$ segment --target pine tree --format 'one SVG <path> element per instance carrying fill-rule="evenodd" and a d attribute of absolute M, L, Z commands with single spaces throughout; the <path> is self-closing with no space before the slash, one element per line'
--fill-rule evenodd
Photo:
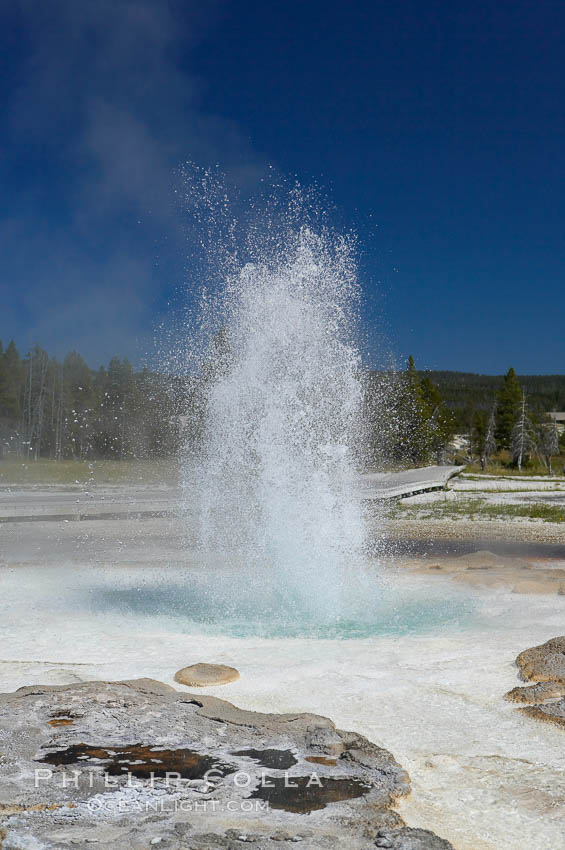
<path fill-rule="evenodd" d="M 88 457 L 91 452 L 97 403 L 93 385 L 92 372 L 85 361 L 76 351 L 72 351 L 65 358 L 63 362 L 64 426 L 64 451 L 76 458 Z"/>
<path fill-rule="evenodd" d="M 7 347 L 0 359 L 2 362 L 2 382 L 0 388 L 0 417 L 12 420 L 19 420 L 21 413 L 21 397 L 23 373 L 22 361 L 13 339 Z"/>
<path fill-rule="evenodd" d="M 511 445 L 512 431 L 520 405 L 522 396 L 522 391 L 515 372 L 511 367 L 504 377 L 503 386 L 497 394 L 497 415 L 496 440 L 500 448 L 510 449 Z"/>
<path fill-rule="evenodd" d="M 415 366 L 414 358 L 410 355 L 404 372 L 402 376 L 402 383 L 399 396 L 400 404 L 398 423 L 400 427 L 403 452 L 408 460 L 414 463 L 423 463 L 427 462 L 430 449 L 430 436 L 427 421 L 425 400 L 420 378 Z"/>
<path fill-rule="evenodd" d="M 454 432 L 454 415 L 445 406 L 439 390 L 428 377 L 421 378 L 415 365 L 414 358 L 410 355 L 406 368 L 400 377 L 398 389 L 395 393 L 394 410 L 391 410 L 391 417 L 395 423 L 396 438 L 392 454 L 396 459 L 408 460 L 416 464 L 428 463 L 432 455 L 437 462 L 441 462 L 443 453 Z"/>
<path fill-rule="evenodd" d="M 445 406 L 443 399 L 439 390 L 429 377 L 425 376 L 421 381 L 421 391 L 424 404 L 424 415 L 427 420 L 427 428 L 428 432 L 427 441 L 431 450 L 435 456 L 436 462 L 441 463 L 447 445 L 454 435 L 455 427 L 455 417 L 452 411 Z"/>

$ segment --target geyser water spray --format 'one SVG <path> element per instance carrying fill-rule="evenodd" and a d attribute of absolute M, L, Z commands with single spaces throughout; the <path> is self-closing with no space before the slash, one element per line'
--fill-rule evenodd
<path fill-rule="evenodd" d="M 187 463 L 186 485 L 187 501 L 198 509 L 197 542 L 203 556 L 224 571 L 223 582 L 232 582 L 231 602 L 260 600 L 266 616 L 310 616 L 327 620 L 346 616 L 366 538 L 364 518 L 356 487 L 357 455 L 362 439 L 362 391 L 360 381 L 360 357 L 355 342 L 358 290 L 351 240 L 302 222 L 295 203 L 290 213 L 262 228 L 249 228 L 242 259 L 235 251 L 222 266 L 222 283 L 205 320 L 217 330 L 200 378 L 203 398 L 203 425 L 200 444 Z"/>

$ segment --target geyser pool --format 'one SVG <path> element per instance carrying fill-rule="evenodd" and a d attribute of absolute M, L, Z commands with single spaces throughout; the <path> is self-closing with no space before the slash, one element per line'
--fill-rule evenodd
<path fill-rule="evenodd" d="M 448 630 L 468 627 L 474 607 L 469 595 L 457 588 L 439 593 L 426 587 L 422 577 L 400 575 L 393 567 L 394 583 L 379 584 L 379 594 L 355 608 L 351 605 L 347 613 L 328 618 L 325 611 L 318 618 L 309 600 L 302 607 L 300 597 L 294 599 L 294 607 L 290 615 L 283 599 L 277 611 L 277 589 L 253 588 L 253 592 L 234 593 L 233 584 L 245 582 L 245 575 L 226 574 L 226 569 L 211 571 L 193 566 L 189 569 L 169 567 L 165 580 L 150 569 L 123 569 L 116 573 L 91 575 L 86 581 L 89 603 L 97 612 L 112 613 L 119 617 L 134 617 L 138 624 L 145 622 L 149 630 L 162 629 L 171 633 L 224 635 L 236 638 L 289 638 L 304 637 L 320 639 L 362 639 L 377 635 L 421 633 L 441 628 Z M 84 593 L 76 593 L 76 607 L 85 603 Z"/>

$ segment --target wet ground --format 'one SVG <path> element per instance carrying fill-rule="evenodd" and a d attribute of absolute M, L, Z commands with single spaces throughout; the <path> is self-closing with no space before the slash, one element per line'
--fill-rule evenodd
<path fill-rule="evenodd" d="M 249 709 L 276 712 L 310 711 L 330 716 L 340 727 L 356 730 L 392 752 L 413 777 L 413 792 L 400 809 L 409 824 L 426 826 L 449 839 L 460 850 L 545 850 L 559 847 L 565 830 L 565 774 L 562 757 L 563 731 L 521 715 L 502 696 L 518 683 L 513 659 L 524 649 L 565 632 L 565 594 L 516 592 L 505 582 L 494 587 L 458 583 L 449 569 L 444 576 L 400 570 L 392 559 L 372 562 L 389 602 L 378 617 L 390 617 L 381 631 L 357 639 L 332 640 L 297 634 L 291 638 L 213 633 L 185 616 L 198 559 L 186 545 L 184 518 L 170 513 L 156 489 L 125 492 L 116 489 L 97 501 L 97 511 L 113 515 L 127 509 L 129 518 L 3 522 L 0 528 L 0 686 L 3 691 L 34 683 L 58 684 L 95 679 L 117 680 L 145 675 L 174 685 L 174 674 L 180 667 L 199 662 L 226 663 L 240 670 L 242 679 L 229 685 L 205 690 Z M 519 542 L 507 534 L 484 539 L 408 539 L 396 533 L 396 555 L 448 559 L 483 548 L 511 558 L 542 559 L 558 568 L 565 555 L 565 543 Z M 89 498 L 86 493 L 56 493 L 46 500 L 35 490 L 32 513 L 52 516 L 82 513 Z M 295 807 L 306 797 L 300 788 L 284 802 Z M 52 725 L 72 726 L 72 716 L 51 717 Z M 334 789 L 335 793 L 363 793 L 362 788 Z M 383 605 L 381 597 L 367 598 L 367 606 Z M 4 517 L 13 494 L 3 493 Z M 138 754 L 130 749 L 121 765 Z M 283 756 L 262 753 L 265 761 Z M 116 759 L 105 747 L 104 759 Z M 222 584 L 221 570 L 214 578 Z"/>
<path fill-rule="evenodd" d="M 0 522 L 13 520 L 30 521 L 40 517 L 45 521 L 79 520 L 89 518 L 126 519 L 135 514 L 143 517 L 168 515 L 176 516 L 183 501 L 183 492 L 177 485 L 164 483 L 160 485 L 134 483 L 126 485 L 86 485 L 76 484 L 43 487 L 39 485 L 12 485 L 3 482 L 0 488 Z M 358 485 L 360 498 L 367 500 L 376 500 L 396 498 L 412 493 L 440 489 L 461 467 L 435 466 L 392 473 L 372 473 L 360 476 Z"/>

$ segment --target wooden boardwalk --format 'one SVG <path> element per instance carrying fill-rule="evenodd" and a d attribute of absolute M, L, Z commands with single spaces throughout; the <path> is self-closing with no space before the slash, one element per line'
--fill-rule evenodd
<path fill-rule="evenodd" d="M 463 470 L 464 466 L 430 466 L 391 473 L 369 473 L 361 476 L 360 496 L 366 500 L 391 500 L 426 492 L 444 489 L 449 479 Z"/>

